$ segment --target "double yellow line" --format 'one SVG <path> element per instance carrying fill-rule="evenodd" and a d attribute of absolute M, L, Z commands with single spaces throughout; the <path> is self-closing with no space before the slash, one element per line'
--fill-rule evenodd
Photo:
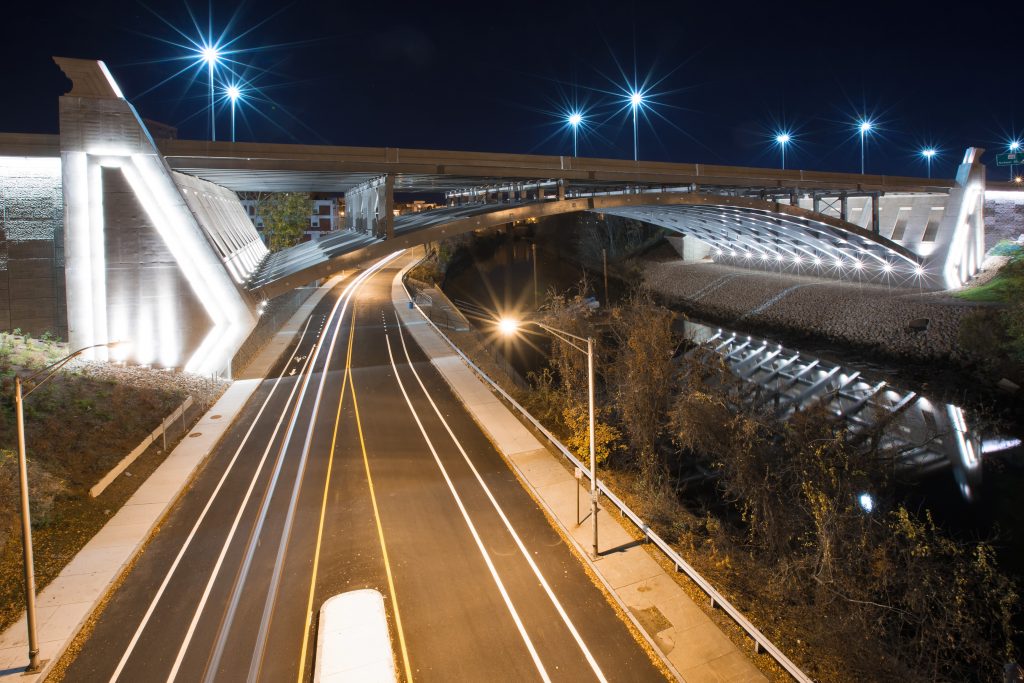
<path fill-rule="evenodd" d="M 343 380 L 333 432 L 316 542 L 300 659 L 297 681 L 303 683 L 313 609 L 314 597 L 331 476 L 346 385 L 351 389 L 353 406 L 366 475 L 394 613 L 396 630 L 398 635 L 404 668 L 406 683 L 412 683 L 413 679 L 398 604 L 394 582 L 370 468 L 361 422 L 351 370 L 351 364 L 355 327 L 355 304 L 353 296 L 352 313 Z"/>

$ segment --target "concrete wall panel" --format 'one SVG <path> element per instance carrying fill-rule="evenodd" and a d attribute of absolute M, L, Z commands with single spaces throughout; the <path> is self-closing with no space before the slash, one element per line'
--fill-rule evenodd
<path fill-rule="evenodd" d="M 63 202 L 59 159 L 51 157 L 0 157 L 0 329 L 8 330 L 18 328 L 36 336 L 47 332 L 66 338 L 67 329 L 64 299 L 63 260 Z"/>

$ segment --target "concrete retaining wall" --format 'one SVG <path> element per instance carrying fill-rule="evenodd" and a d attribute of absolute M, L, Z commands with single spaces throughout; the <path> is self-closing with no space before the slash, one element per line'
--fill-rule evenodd
<path fill-rule="evenodd" d="M 53 157 L 0 157 L 0 330 L 11 330 L 18 328 L 36 337 L 48 332 L 63 338 L 67 337 L 66 301 L 64 288 L 63 219 L 63 204 L 60 159 Z"/>
<path fill-rule="evenodd" d="M 984 213 L 986 232 L 985 249 L 990 249 L 1001 240 L 1009 240 L 1016 241 L 1024 232 L 1024 192 L 1011 192 L 991 191 L 985 193 Z"/>

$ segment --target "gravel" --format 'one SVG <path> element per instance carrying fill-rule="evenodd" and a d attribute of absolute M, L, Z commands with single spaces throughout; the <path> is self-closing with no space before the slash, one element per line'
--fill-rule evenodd
<path fill-rule="evenodd" d="M 654 291 L 694 312 L 723 322 L 731 320 L 742 326 L 754 326 L 813 334 L 837 342 L 875 349 L 888 355 L 925 360 L 959 359 L 958 333 L 963 317 L 977 308 L 978 304 L 962 301 L 943 293 L 925 293 L 901 288 L 843 282 L 804 276 L 764 273 L 720 264 L 675 262 L 644 263 L 644 282 Z M 926 331 L 915 331 L 909 326 L 912 320 L 925 318 L 929 321 Z"/>

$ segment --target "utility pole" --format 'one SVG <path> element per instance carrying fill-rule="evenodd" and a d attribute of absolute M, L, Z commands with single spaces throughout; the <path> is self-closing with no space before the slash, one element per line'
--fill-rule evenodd
<path fill-rule="evenodd" d="M 608 281 L 607 254 L 606 248 L 602 248 L 603 269 L 604 283 L 605 304 L 606 306 L 609 304 Z"/>
<path fill-rule="evenodd" d="M 538 275 L 537 268 L 538 270 L 537 259 L 536 244 L 535 242 L 531 244 L 533 267 L 534 300 L 534 307 L 536 311 L 539 307 L 538 286 Z"/>

